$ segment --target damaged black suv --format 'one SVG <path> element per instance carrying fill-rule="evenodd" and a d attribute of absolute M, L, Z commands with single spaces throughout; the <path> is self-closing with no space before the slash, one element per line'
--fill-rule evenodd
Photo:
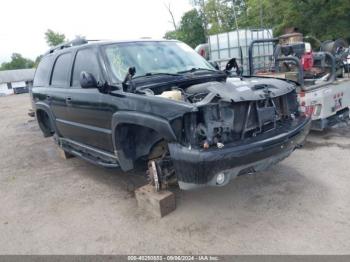
<path fill-rule="evenodd" d="M 230 61 L 225 71 L 218 70 L 185 44 L 179 41 L 153 40 L 145 40 L 109 42 L 88 42 L 81 38 L 49 50 L 43 57 L 36 71 L 32 96 L 38 123 L 45 136 L 54 136 L 56 142 L 66 152 L 80 157 L 88 161 L 105 167 L 120 168 L 125 172 L 140 167 L 145 169 L 157 189 L 167 186 L 170 182 L 177 181 L 181 189 L 189 189 L 208 185 L 217 186 L 225 185 L 235 176 L 265 169 L 290 155 L 293 150 L 302 144 L 309 131 L 310 119 L 299 112 L 295 83 L 285 80 L 241 76 L 231 72 L 233 67 L 238 68 L 234 60 Z"/>

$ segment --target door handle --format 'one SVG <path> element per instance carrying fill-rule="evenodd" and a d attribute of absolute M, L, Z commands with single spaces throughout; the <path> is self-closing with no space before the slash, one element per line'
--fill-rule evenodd
<path fill-rule="evenodd" d="M 72 98 L 70 97 L 66 97 L 65 100 L 66 100 L 66 104 L 70 104 L 72 102 Z"/>

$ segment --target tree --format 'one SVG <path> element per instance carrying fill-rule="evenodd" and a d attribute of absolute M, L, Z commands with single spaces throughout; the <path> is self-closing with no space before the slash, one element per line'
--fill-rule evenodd
<path fill-rule="evenodd" d="M 317 38 L 322 41 L 330 39 L 344 38 L 350 41 L 350 6 L 348 1 L 340 0 L 244 0 L 192 0 L 192 3 L 205 20 L 206 24 L 204 27 L 209 35 L 236 29 L 235 20 L 233 13 L 233 7 L 235 7 L 237 17 L 237 21 L 240 28 L 255 28 L 266 27 L 273 28 L 275 37 L 283 34 L 285 29 L 289 27 L 297 27 L 305 35 L 309 35 Z"/>
<path fill-rule="evenodd" d="M 233 9 L 233 3 L 237 11 L 237 17 L 244 13 L 246 9 L 245 0 L 192 0 L 191 2 L 194 7 L 195 8 L 185 13 L 182 17 L 179 25 L 176 30 L 167 32 L 164 37 L 167 39 L 178 39 L 188 44 L 193 47 L 197 46 L 198 44 L 205 43 L 208 35 L 215 34 L 232 30 L 235 28 L 235 21 Z"/>
<path fill-rule="evenodd" d="M 350 6 L 348 1 L 338 0 L 282 0 L 246 0 L 247 13 L 247 17 L 242 16 L 240 22 L 243 26 L 256 27 L 260 27 L 260 13 L 261 11 L 265 27 L 273 27 L 275 36 L 283 34 L 286 27 L 296 27 L 305 35 L 310 35 L 316 37 L 322 41 L 327 39 L 344 38 L 350 40 Z"/>
<path fill-rule="evenodd" d="M 48 29 L 45 33 L 45 38 L 47 43 L 49 47 L 53 47 L 63 43 L 66 41 L 67 41 L 65 35 L 63 34 L 61 34 L 50 29 Z"/>
<path fill-rule="evenodd" d="M 186 43 L 194 48 L 199 44 L 206 42 L 205 31 L 203 27 L 203 22 L 200 15 L 196 9 L 192 9 L 184 14 L 181 19 L 180 24 L 177 30 L 167 32 L 165 35 L 165 39 L 177 39 Z"/>
<path fill-rule="evenodd" d="M 178 39 L 177 34 L 178 36 L 178 31 L 176 30 L 177 31 L 173 30 L 175 31 L 170 31 L 166 32 L 164 38 L 166 39 L 170 39 L 168 40 L 173 39 Z"/>
<path fill-rule="evenodd" d="M 189 45 L 194 48 L 195 47 L 199 44 L 207 42 L 206 41 L 205 31 L 203 27 L 203 23 L 202 19 L 200 15 L 197 11 L 198 10 L 194 9 L 187 12 L 183 15 L 181 20 L 180 25 L 178 32 L 180 40 L 181 40 Z"/>
<path fill-rule="evenodd" d="M 173 24 L 174 30 L 175 32 L 177 29 L 177 27 L 173 12 L 171 8 L 171 6 L 169 2 L 167 6 L 166 4 L 165 6 L 168 11 L 171 18 L 171 23 Z"/>
<path fill-rule="evenodd" d="M 234 9 L 236 12 L 237 18 L 246 15 L 246 0 L 191 0 L 192 5 L 196 8 L 200 15 L 202 19 L 205 32 L 206 36 L 211 34 L 215 34 L 232 30 L 235 28 L 235 22 Z"/>
<path fill-rule="evenodd" d="M 205 4 L 206 4 L 205 0 L 190 0 L 190 2 L 195 9 L 196 9 L 200 16 L 202 20 L 202 26 L 204 30 L 206 38 L 207 38 L 208 34 L 208 23 L 206 15 L 204 11 Z"/>
<path fill-rule="evenodd" d="M 208 0 L 204 6 L 204 11 L 205 15 L 208 25 L 208 35 L 216 34 L 229 31 L 233 29 L 235 21 L 234 16 L 233 6 L 229 4 L 229 3 L 225 1 L 215 0 Z"/>
<path fill-rule="evenodd" d="M 20 69 L 33 68 L 34 66 L 34 62 L 31 60 L 23 57 L 21 54 L 17 53 L 13 53 L 11 56 L 11 61 L 9 62 L 5 62 L 1 64 L 0 70 L 7 70 Z"/>

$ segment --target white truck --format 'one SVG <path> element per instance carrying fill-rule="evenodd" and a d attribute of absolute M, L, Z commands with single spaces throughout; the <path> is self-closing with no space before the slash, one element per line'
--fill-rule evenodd
<path fill-rule="evenodd" d="M 310 88 L 303 88 L 298 94 L 301 110 L 311 115 L 312 119 L 312 129 L 321 131 L 326 128 L 334 125 L 341 121 L 345 121 L 349 119 L 350 91 L 350 79 L 346 78 L 338 79 L 333 82 L 329 81 L 322 84 L 316 85 Z"/>

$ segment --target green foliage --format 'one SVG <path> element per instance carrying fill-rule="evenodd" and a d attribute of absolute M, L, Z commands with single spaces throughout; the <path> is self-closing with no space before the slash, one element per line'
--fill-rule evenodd
<path fill-rule="evenodd" d="M 304 34 L 308 34 L 313 35 L 322 40 L 332 39 L 339 38 L 345 38 L 350 40 L 350 5 L 349 1 L 339 0 L 313 0 L 303 1 L 300 0 L 293 2 L 295 8 L 300 15 L 299 19 L 297 20 L 298 26 Z"/>
<path fill-rule="evenodd" d="M 0 70 L 6 70 L 21 69 L 32 68 L 34 67 L 34 63 L 32 60 L 25 58 L 20 54 L 16 53 L 13 53 L 11 57 L 11 61 L 9 62 L 5 62 L 1 64 Z"/>
<path fill-rule="evenodd" d="M 241 26 L 260 27 L 260 10 L 262 10 L 263 20 L 265 27 L 272 27 L 276 36 L 283 34 L 285 28 L 292 27 L 297 27 L 304 35 L 308 35 L 316 37 L 322 41 L 328 39 L 345 38 L 350 40 L 350 5 L 348 1 L 340 0 L 260 0 L 246 0 L 247 12 L 247 16 L 240 17 L 240 21 Z"/>
<path fill-rule="evenodd" d="M 189 45 L 194 48 L 195 47 L 199 44 L 203 43 L 206 41 L 205 32 L 203 27 L 203 23 L 202 19 L 197 11 L 197 10 L 194 9 L 184 14 L 181 20 L 180 25 L 178 32 L 179 36 L 179 39 L 185 42 Z"/>
<path fill-rule="evenodd" d="M 45 33 L 45 38 L 47 43 L 49 47 L 53 47 L 63 43 L 66 41 L 66 38 L 64 34 L 61 34 L 50 29 L 48 29 Z"/>
<path fill-rule="evenodd" d="M 204 6 L 203 13 L 204 11 L 206 21 L 208 26 L 208 33 L 209 35 L 216 34 L 224 32 L 231 31 L 234 26 L 235 21 L 234 20 L 234 16 L 233 7 L 229 5 L 224 1 L 212 0 L 208 0 Z"/>
<path fill-rule="evenodd" d="M 167 39 L 177 39 L 186 43 L 194 48 L 199 44 L 206 42 L 205 31 L 204 31 L 202 18 L 195 8 L 187 12 L 183 15 L 179 26 L 176 31 L 170 31 L 166 33 L 164 37 Z"/>
<path fill-rule="evenodd" d="M 177 39 L 177 35 L 178 31 L 170 31 L 166 32 L 166 33 L 164 37 L 165 39 L 169 39 L 169 40 L 173 39 Z"/>
<path fill-rule="evenodd" d="M 196 43 L 201 43 L 204 36 L 235 30 L 236 29 L 233 8 L 234 3 L 239 28 L 273 28 L 275 37 L 283 34 L 285 29 L 289 27 L 297 27 L 302 34 L 315 37 L 322 41 L 330 39 L 345 38 L 350 42 L 350 7 L 349 0 L 245 0 L 191 0 L 192 4 L 197 12 L 193 10 L 185 14 L 180 23 L 180 28 L 176 31 L 167 32 L 165 38 L 176 38 L 188 43 L 192 46 Z M 191 27 L 187 24 L 193 21 L 197 24 Z M 200 28 L 200 32 L 196 30 Z M 198 25 L 201 21 L 201 26 Z"/>

